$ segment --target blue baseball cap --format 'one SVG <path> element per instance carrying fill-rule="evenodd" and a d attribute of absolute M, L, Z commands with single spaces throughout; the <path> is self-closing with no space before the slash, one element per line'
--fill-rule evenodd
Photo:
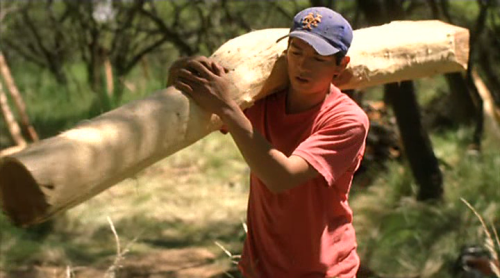
<path fill-rule="evenodd" d="M 293 24 L 289 34 L 285 37 L 289 37 L 298 38 L 308 43 L 322 56 L 327 56 L 339 53 L 345 56 L 351 44 L 353 37 L 352 27 L 344 17 L 338 13 L 328 8 L 322 7 L 312 7 L 301 11 L 294 17 Z"/>

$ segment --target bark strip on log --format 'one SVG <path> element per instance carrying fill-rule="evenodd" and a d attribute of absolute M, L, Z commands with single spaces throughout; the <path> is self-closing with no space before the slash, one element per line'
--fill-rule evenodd
<path fill-rule="evenodd" d="M 120 181 L 135 174 L 155 162 L 188 146 L 221 126 L 217 118 L 202 110 L 187 97 L 171 86 L 142 100 L 136 101 L 109 112 L 59 135 L 42 141 L 20 152 L 0 160 L 0 201 L 5 212 L 18 225 L 28 225 L 43 221 L 55 214 L 83 202 Z M 364 87 L 464 69 L 467 63 L 468 30 L 436 21 L 418 22 L 397 22 L 379 27 L 357 30 L 350 54 L 352 63 L 346 74 L 333 81 L 343 89 Z M 276 43 L 277 39 L 287 34 L 289 29 L 268 29 L 249 33 L 229 41 L 218 49 L 211 57 L 230 70 L 228 76 L 234 86 L 231 92 L 234 100 L 243 108 L 249 107 L 256 100 L 287 86 L 286 62 L 283 53 L 287 46 L 287 39 Z"/>

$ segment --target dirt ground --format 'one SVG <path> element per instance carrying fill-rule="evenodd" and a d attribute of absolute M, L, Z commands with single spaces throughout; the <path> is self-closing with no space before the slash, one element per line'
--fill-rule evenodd
<path fill-rule="evenodd" d="M 228 270 L 227 266 L 223 265 L 216 260 L 216 256 L 208 250 L 203 248 L 183 248 L 181 249 L 173 249 L 155 252 L 146 255 L 136 256 L 127 256 L 120 262 L 116 268 L 108 267 L 114 263 L 109 261 L 100 263 L 103 266 L 85 267 L 73 266 L 75 267 L 36 266 L 26 267 L 6 273 L 0 272 L 0 278 L 68 278 L 72 277 L 85 278 L 94 278 L 98 277 L 109 278 L 113 277 L 126 278 L 162 278 L 167 277 L 186 278 L 231 277 L 230 274 L 225 274 Z"/>

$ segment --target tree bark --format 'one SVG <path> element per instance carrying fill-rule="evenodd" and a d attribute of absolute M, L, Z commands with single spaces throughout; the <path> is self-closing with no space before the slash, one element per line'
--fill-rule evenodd
<path fill-rule="evenodd" d="M 481 150 L 481 144 L 484 131 L 484 105 L 483 100 L 475 83 L 473 79 L 472 73 L 474 69 L 473 66 L 474 66 L 473 62 L 477 51 L 479 38 L 480 38 L 486 24 L 487 13 L 489 8 L 493 5 L 493 1 L 481 1 L 477 1 L 479 6 L 480 10 L 478 15 L 476 21 L 475 27 L 470 36 L 469 51 L 469 55 L 470 57 L 467 68 L 466 80 L 469 90 L 471 97 L 474 101 L 476 108 L 476 124 L 473 137 L 473 144 L 477 150 Z"/>
<path fill-rule="evenodd" d="M 457 72 L 453 73 L 444 74 L 450 91 L 450 100 L 451 102 L 450 107 L 451 117 L 459 123 L 469 123 L 476 118 L 476 109 L 472 95 L 467 84 L 466 79 L 462 73 Z M 432 12 L 433 18 L 439 20 L 441 15 L 438 5 L 435 0 L 427 0 Z M 441 7 L 443 15 L 446 17 L 449 23 L 453 24 L 453 23 L 448 11 L 448 6 L 446 2 L 441 0 Z"/>
<path fill-rule="evenodd" d="M 13 99 L 18 112 L 21 119 L 21 123 L 26 132 L 29 136 L 32 141 L 35 142 L 39 141 L 38 136 L 34 128 L 31 124 L 28 115 L 26 111 L 26 106 L 10 72 L 10 71 L 2 53 L 0 51 L 0 70 L 4 80 Z"/>
<path fill-rule="evenodd" d="M 203 110 L 183 94 L 171 86 L 142 100 L 136 101 L 109 112 L 59 135 L 42 141 L 18 153 L 0 159 L 0 201 L 7 216 L 20 225 L 34 224 L 46 220 L 51 216 L 83 202 L 120 181 L 135 174 L 151 164 L 188 146 L 211 132 L 220 128 L 221 124 L 217 118 Z M 448 43 L 457 29 L 450 25 L 446 30 L 435 27 L 441 23 L 415 22 L 413 27 L 403 22 L 403 28 L 394 28 L 391 36 L 386 34 L 388 26 L 355 31 L 356 39 L 353 43 L 352 64 L 344 77 L 333 81 L 343 89 L 362 87 L 382 82 L 410 79 L 451 69 L 464 70 L 464 61 L 458 60 L 456 45 Z M 289 29 L 268 29 L 250 33 L 229 41 L 219 48 L 211 57 L 229 70 L 227 77 L 234 86 L 231 91 L 232 98 L 243 108 L 251 106 L 254 101 L 287 87 L 288 81 L 284 51 L 288 45 L 286 39 L 276 43 L 277 39 L 288 33 Z M 413 34 L 405 40 L 403 34 L 408 34 L 408 27 L 417 32 L 415 26 L 430 28 L 436 33 L 442 33 L 443 40 L 430 39 L 426 47 L 449 55 L 432 55 L 413 48 L 415 41 Z M 399 38 L 399 44 L 392 40 L 380 39 L 378 44 L 367 44 L 362 41 L 384 36 Z M 392 58 L 386 56 L 387 48 L 397 54 Z M 450 48 L 445 51 L 443 44 Z M 429 70 L 429 63 L 434 70 Z"/>
<path fill-rule="evenodd" d="M 442 182 L 443 181 L 437 158 L 433 152 L 432 145 L 426 130 L 423 127 L 420 118 L 420 112 L 415 93 L 413 82 L 409 81 L 404 81 L 400 83 L 392 83 L 385 86 L 385 90 L 386 94 L 395 114 L 405 153 L 409 162 L 414 176 L 419 186 L 417 199 L 422 201 L 431 200 L 438 200 L 442 198 L 443 191 Z"/>
<path fill-rule="evenodd" d="M 445 74 L 446 81 L 450 90 L 450 98 L 449 96 L 450 104 L 450 111 L 453 118 L 455 120 L 459 123 L 471 123 L 475 119 L 476 115 L 476 108 L 473 100 L 469 91 L 469 87 L 463 74 L 464 73 L 456 72 L 454 73 L 449 73 Z"/>

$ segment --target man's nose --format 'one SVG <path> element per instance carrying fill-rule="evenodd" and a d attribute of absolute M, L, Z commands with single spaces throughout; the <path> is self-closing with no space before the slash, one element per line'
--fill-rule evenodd
<path fill-rule="evenodd" d="M 309 59 L 305 57 L 301 57 L 299 60 L 297 65 L 300 70 L 303 71 L 309 71 L 310 69 L 311 63 L 310 59 Z"/>

